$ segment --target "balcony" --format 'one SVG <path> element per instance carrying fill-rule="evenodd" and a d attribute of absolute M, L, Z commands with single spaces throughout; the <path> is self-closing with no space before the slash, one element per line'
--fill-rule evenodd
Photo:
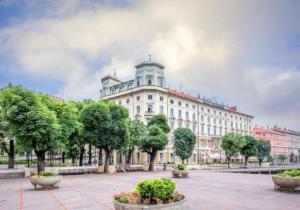
<path fill-rule="evenodd" d="M 147 111 L 146 110 L 145 115 L 152 115 L 150 116 L 154 115 L 154 112 L 152 111 Z"/>

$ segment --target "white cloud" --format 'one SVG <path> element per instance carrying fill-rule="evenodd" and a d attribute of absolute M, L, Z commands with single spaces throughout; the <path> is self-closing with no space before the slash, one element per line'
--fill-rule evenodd
<path fill-rule="evenodd" d="M 100 81 L 103 75 L 113 72 L 115 67 L 120 78 L 124 80 L 131 79 L 134 75 L 134 65 L 144 60 L 149 53 L 166 66 L 166 75 L 168 82 L 182 84 L 192 89 L 197 89 L 207 94 L 216 94 L 243 107 L 242 109 L 254 115 L 261 115 L 266 121 L 271 118 L 264 114 L 269 109 L 274 110 L 270 104 L 274 101 L 272 89 L 284 89 L 287 93 L 294 89 L 289 84 L 294 82 L 298 76 L 300 70 L 282 68 L 274 69 L 263 64 L 258 65 L 261 54 L 269 47 L 289 37 L 297 31 L 297 27 L 289 27 L 282 19 L 288 15 L 283 4 L 273 4 L 271 13 L 269 3 L 230 1 L 222 4 L 218 1 L 203 1 L 191 0 L 187 2 L 177 1 L 130 1 L 125 7 L 116 7 L 108 1 L 97 2 L 93 1 L 64 1 L 56 0 L 45 3 L 45 7 L 33 0 L 27 4 L 29 11 L 42 8 L 44 16 L 36 18 L 33 14 L 19 24 L 0 29 L 0 53 L 13 53 L 16 63 L 20 66 L 20 70 L 33 77 L 63 81 L 64 85 L 60 91 L 64 97 L 75 99 L 90 97 L 99 98 Z M 287 117 L 277 116 L 291 126 L 297 126 L 295 120 L 290 122 Z M 288 113 L 299 113 L 295 106 L 287 105 Z M 281 92 L 282 100 L 290 99 L 291 95 Z M 12 4 L 7 0 L 6 5 Z"/>

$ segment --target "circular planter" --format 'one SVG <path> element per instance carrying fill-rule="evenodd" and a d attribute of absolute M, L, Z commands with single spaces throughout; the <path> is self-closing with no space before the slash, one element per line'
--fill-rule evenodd
<path fill-rule="evenodd" d="M 174 169 L 172 172 L 174 178 L 184 178 L 188 177 L 189 173 L 187 170 L 182 170 Z"/>
<path fill-rule="evenodd" d="M 35 187 L 35 191 L 37 189 L 37 185 L 38 185 L 44 188 L 52 188 L 56 186 L 61 182 L 62 178 L 62 176 L 36 176 L 34 177 L 30 177 L 30 181 L 33 186 Z"/>
<path fill-rule="evenodd" d="M 272 179 L 275 185 L 275 189 L 283 189 L 292 190 L 297 188 L 300 187 L 300 178 L 286 177 L 282 177 L 274 175 L 273 177 L 272 175 Z"/>
<path fill-rule="evenodd" d="M 115 210 L 142 210 L 146 209 L 164 210 L 185 210 L 184 203 L 186 199 L 185 198 L 177 202 L 165 204 L 155 205 L 137 205 L 122 203 L 116 200 L 114 200 L 114 204 Z"/>

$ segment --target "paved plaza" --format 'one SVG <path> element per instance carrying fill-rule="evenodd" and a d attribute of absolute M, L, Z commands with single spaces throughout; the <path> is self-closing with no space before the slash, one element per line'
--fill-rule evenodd
<path fill-rule="evenodd" d="M 28 179 L 4 179 L 0 180 L 0 210 L 63 210 L 109 210 L 113 209 L 112 197 L 119 192 L 132 190 L 138 181 L 149 178 L 171 177 L 171 171 L 150 173 L 149 172 L 121 173 L 113 175 L 98 175 L 94 174 L 86 175 L 64 176 L 59 189 L 40 191 L 34 191 Z M 191 171 L 191 177 L 187 179 L 174 179 L 177 184 L 177 190 L 187 196 L 186 210 L 208 210 L 212 209 L 225 210 L 250 209 L 271 210 L 300 210 L 300 194 L 276 192 L 273 189 L 273 184 L 269 175 L 224 173 L 199 170 Z"/>

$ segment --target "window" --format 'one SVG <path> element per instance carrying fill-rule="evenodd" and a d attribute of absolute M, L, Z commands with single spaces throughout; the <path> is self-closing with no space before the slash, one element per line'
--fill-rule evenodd
<path fill-rule="evenodd" d="M 160 114 L 163 114 L 164 112 L 164 108 L 161 104 L 160 109 Z"/>
<path fill-rule="evenodd" d="M 208 135 L 210 135 L 210 127 L 208 127 L 207 130 L 208 131 Z"/>
<path fill-rule="evenodd" d="M 219 115 L 222 116 L 222 112 L 219 112 Z"/>
<path fill-rule="evenodd" d="M 137 114 L 140 114 L 140 106 L 137 106 L 136 108 Z"/>
<path fill-rule="evenodd" d="M 216 110 L 214 110 L 214 114 L 216 114 Z"/>
<path fill-rule="evenodd" d="M 158 77 L 159 86 L 162 87 L 163 87 L 163 78 L 162 77 Z"/>
<path fill-rule="evenodd" d="M 174 154 L 172 153 L 170 153 L 170 161 L 173 162 L 174 162 Z"/>
<path fill-rule="evenodd" d="M 196 130 L 196 126 L 194 124 L 192 128 L 193 132 L 197 131 Z"/>
<path fill-rule="evenodd" d="M 190 128 L 190 123 L 187 121 L 185 124 L 186 129 L 187 128 Z"/>
<path fill-rule="evenodd" d="M 203 123 L 204 119 L 204 116 L 202 114 L 201 116 L 201 120 Z"/>
<path fill-rule="evenodd" d="M 170 99 L 170 103 L 173 104 L 174 104 L 174 100 L 172 99 Z"/>
<path fill-rule="evenodd" d="M 187 109 L 189 106 L 189 104 L 187 102 L 186 105 Z"/>
<path fill-rule="evenodd" d="M 202 124 L 201 129 L 201 134 L 204 135 L 204 126 Z"/>
<path fill-rule="evenodd" d="M 137 96 L 136 99 L 136 101 L 140 101 L 140 96 Z"/>
<path fill-rule="evenodd" d="M 189 117 L 189 112 L 186 112 L 186 119 L 190 118 Z"/>
<path fill-rule="evenodd" d="M 215 126 L 213 131 L 215 136 L 217 135 L 217 132 Z"/>
<path fill-rule="evenodd" d="M 126 100 L 127 105 L 129 102 L 130 104 L 130 99 L 128 97 Z"/>
<path fill-rule="evenodd" d="M 204 111 L 204 109 L 205 108 L 201 107 L 201 111 Z"/>
<path fill-rule="evenodd" d="M 194 117 L 192 117 L 194 122 L 195 120 L 196 122 L 196 114 L 194 112 L 192 116 Z"/>
<path fill-rule="evenodd" d="M 170 115 L 173 116 L 174 116 L 174 109 L 172 107 L 170 110 Z"/>
<path fill-rule="evenodd" d="M 152 95 L 148 95 L 148 100 L 152 100 Z"/>
<path fill-rule="evenodd" d="M 191 107 L 194 109 L 197 107 L 194 105 Z"/>
<path fill-rule="evenodd" d="M 175 124 L 173 120 L 172 121 L 171 119 L 170 124 L 171 129 L 174 129 L 174 124 Z"/>
<path fill-rule="evenodd" d="M 146 77 L 147 79 L 147 85 L 152 85 L 152 76 L 148 76 Z"/>
<path fill-rule="evenodd" d="M 193 154 L 193 162 L 197 162 L 196 159 L 196 154 Z"/>
<path fill-rule="evenodd" d="M 208 113 L 210 113 L 210 109 L 208 109 Z"/>
<path fill-rule="evenodd" d="M 222 136 L 222 128 L 219 128 L 219 135 Z"/>
<path fill-rule="evenodd" d="M 225 134 L 227 134 L 227 128 L 225 128 Z"/>
<path fill-rule="evenodd" d="M 213 119 L 214 124 L 216 124 L 216 118 Z"/>
<path fill-rule="evenodd" d="M 178 105 L 179 106 L 181 106 L 181 102 L 179 100 Z"/>
<path fill-rule="evenodd" d="M 137 86 L 140 86 L 141 84 L 141 77 L 138 77 L 137 80 Z"/>
<path fill-rule="evenodd" d="M 153 111 L 153 106 L 152 105 L 148 105 L 147 110 L 148 113 L 152 113 Z"/>
<path fill-rule="evenodd" d="M 222 123 L 222 120 L 220 118 L 219 120 L 219 125 L 223 124 Z"/>
<path fill-rule="evenodd" d="M 178 118 L 181 118 L 182 117 L 181 112 L 181 110 L 178 110 Z"/>
<path fill-rule="evenodd" d="M 178 126 L 180 128 L 182 128 L 182 121 L 179 121 Z"/>
<path fill-rule="evenodd" d="M 207 117 L 207 122 L 210 123 L 210 117 Z"/>
<path fill-rule="evenodd" d="M 163 101 L 164 97 L 162 96 L 160 96 L 160 101 Z"/>
<path fill-rule="evenodd" d="M 163 158 L 163 153 L 161 151 L 160 156 L 160 162 L 162 163 L 164 161 Z"/>

